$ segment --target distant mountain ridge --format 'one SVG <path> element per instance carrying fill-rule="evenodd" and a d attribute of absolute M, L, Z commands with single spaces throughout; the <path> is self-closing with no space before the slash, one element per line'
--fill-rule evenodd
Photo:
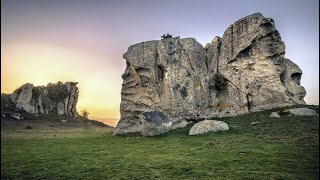
<path fill-rule="evenodd" d="M 109 126 L 116 127 L 117 124 L 119 120 L 119 118 L 104 118 L 92 116 L 90 116 L 90 119 L 95 119 L 93 120 L 99 121 Z"/>

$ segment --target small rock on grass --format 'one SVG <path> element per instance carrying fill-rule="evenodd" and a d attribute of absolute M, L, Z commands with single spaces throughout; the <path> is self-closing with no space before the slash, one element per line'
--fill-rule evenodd
<path fill-rule="evenodd" d="M 278 112 L 272 112 L 270 116 L 270 117 L 279 118 L 280 118 L 280 114 L 279 116 Z"/>

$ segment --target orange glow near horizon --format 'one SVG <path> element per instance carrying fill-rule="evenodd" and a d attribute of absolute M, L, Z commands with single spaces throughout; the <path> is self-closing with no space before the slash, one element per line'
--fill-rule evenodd
<path fill-rule="evenodd" d="M 120 114 L 119 107 L 120 109 L 121 72 L 117 72 L 102 55 L 90 53 L 74 49 L 69 49 L 49 44 L 23 43 L 25 44 L 7 44 L 1 47 L 1 93 L 11 93 L 16 89 L 22 85 L 29 82 L 36 86 L 42 85 L 46 85 L 50 82 L 55 82 L 60 81 L 65 82 L 70 81 L 79 82 L 79 97 L 77 107 L 78 112 L 86 108 L 91 116 L 105 118 L 119 118 Z"/>

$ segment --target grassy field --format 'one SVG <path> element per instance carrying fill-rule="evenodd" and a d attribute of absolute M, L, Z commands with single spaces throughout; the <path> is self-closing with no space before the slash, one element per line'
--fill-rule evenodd
<path fill-rule="evenodd" d="M 61 133 L 57 132 L 50 132 L 56 136 L 5 136 L 1 135 L 1 179 L 8 179 L 319 179 L 319 116 L 301 117 L 284 115 L 280 118 L 273 118 L 269 117 L 271 110 L 234 117 L 220 118 L 229 124 L 230 130 L 228 131 L 196 136 L 188 136 L 188 131 L 191 126 L 175 131 L 163 136 L 155 137 L 141 137 L 140 135 L 112 136 L 110 128 L 102 129 L 87 128 L 80 130 Z M 307 106 L 314 109 L 319 113 L 319 106 Z M 1 127 L 4 134 L 13 132 Z M 23 133 L 28 129 L 19 131 Z"/>

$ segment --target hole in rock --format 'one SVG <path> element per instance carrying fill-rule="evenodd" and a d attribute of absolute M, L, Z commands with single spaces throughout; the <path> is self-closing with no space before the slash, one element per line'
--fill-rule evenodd
<path fill-rule="evenodd" d="M 162 82 L 164 79 L 164 70 L 162 66 L 158 66 L 157 68 L 158 74 L 157 72 L 158 76 L 159 77 L 157 77 L 160 82 Z"/>

